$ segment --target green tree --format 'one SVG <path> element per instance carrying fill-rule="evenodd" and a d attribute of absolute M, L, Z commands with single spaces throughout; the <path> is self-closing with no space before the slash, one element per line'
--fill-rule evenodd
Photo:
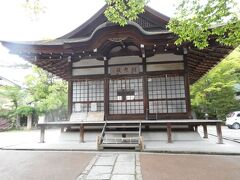
<path fill-rule="evenodd" d="M 128 21 L 133 21 L 137 19 L 139 14 L 144 12 L 144 8 L 147 3 L 150 0 L 105 0 L 108 6 L 107 7 L 105 11 L 105 15 L 108 19 L 110 21 L 114 23 L 116 23 L 122 26 L 126 25 Z"/>
<path fill-rule="evenodd" d="M 209 44 L 209 38 L 213 38 L 221 44 L 229 46 L 236 46 L 240 44 L 240 13 L 239 6 L 236 0 L 180 0 L 176 8 L 175 17 L 171 18 L 171 19 L 168 25 L 169 30 L 178 36 L 177 40 L 174 42 L 178 45 L 187 42 L 191 42 L 200 49 L 206 48 Z M 105 12 L 105 14 L 109 21 L 120 24 L 122 26 L 126 25 L 128 21 L 132 21 L 137 19 L 137 15 L 144 12 L 144 7 L 148 1 L 142 0 L 105 0 L 108 6 Z"/>
<path fill-rule="evenodd" d="M 233 52 L 225 59 L 218 65 L 202 78 L 191 87 L 191 91 L 192 107 L 194 111 L 199 115 L 197 116 L 203 118 L 204 113 L 208 113 L 212 119 L 213 118 L 224 119 L 227 113 L 231 111 L 238 110 L 240 107 L 240 101 L 235 99 L 234 85 L 240 82 L 240 47 Z"/>
<path fill-rule="evenodd" d="M 23 104 L 23 99 L 25 98 L 22 98 L 26 95 L 22 90 L 21 92 L 21 88 L 16 86 L 2 86 L 0 89 L 0 97 L 6 100 L 11 102 L 9 103 L 11 103 L 9 108 L 13 109 L 14 110 L 18 108 L 18 106 Z"/>
<path fill-rule="evenodd" d="M 32 115 L 34 111 L 34 109 L 29 105 L 27 105 L 27 94 L 25 90 L 18 86 L 2 86 L 0 89 L 0 99 L 3 101 L 1 101 L 5 106 L 7 105 L 8 107 L 1 107 L 0 110 L 0 117 L 2 117 L 7 118 L 7 119 L 12 121 L 17 128 L 20 126 L 20 117 Z"/>
<path fill-rule="evenodd" d="M 181 0 L 176 10 L 175 16 L 170 21 L 168 25 L 169 30 L 179 36 L 175 43 L 179 45 L 185 42 L 193 42 L 194 45 L 199 48 L 202 49 L 209 45 L 209 38 L 213 38 L 221 44 L 229 46 L 236 46 L 240 44 L 240 11 L 238 5 L 237 0 L 209 0 L 205 1 L 201 0 Z"/>
<path fill-rule="evenodd" d="M 59 120 L 56 118 L 66 119 L 67 117 L 67 84 L 66 82 L 43 70 L 39 68 L 35 67 L 33 67 L 34 74 L 33 72 L 33 74 L 26 77 L 26 81 L 27 91 L 31 97 L 32 101 L 32 102 L 37 109 L 39 113 L 46 113 L 50 115 L 51 116 L 51 120 Z"/>

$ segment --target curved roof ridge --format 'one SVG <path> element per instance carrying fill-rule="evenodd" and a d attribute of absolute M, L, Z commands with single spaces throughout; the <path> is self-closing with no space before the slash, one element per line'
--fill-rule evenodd
<path fill-rule="evenodd" d="M 105 8 L 106 10 L 107 5 L 104 5 L 102 8 L 89 19 L 72 31 L 56 39 L 68 39 L 75 35 L 79 32 L 81 31 L 92 23 L 102 14 L 104 14 Z M 166 23 L 168 23 L 170 19 L 169 17 L 159 12 L 148 6 L 145 6 L 145 12 L 147 12 L 156 17 L 157 18 L 161 19 L 162 20 Z"/>
<path fill-rule="evenodd" d="M 108 5 L 104 5 L 102 8 L 91 17 L 82 24 L 72 31 L 56 39 L 66 39 L 72 36 L 83 29 L 87 26 L 92 22 L 95 20 L 96 20 L 96 18 L 104 12 L 107 6 Z"/>

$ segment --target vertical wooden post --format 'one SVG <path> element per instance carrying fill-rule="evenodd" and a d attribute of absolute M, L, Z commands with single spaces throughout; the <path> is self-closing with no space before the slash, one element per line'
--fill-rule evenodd
<path fill-rule="evenodd" d="M 108 77 L 105 77 L 104 82 L 104 88 L 105 86 L 104 91 L 104 120 L 108 120 L 109 112 L 109 81 Z M 106 63 L 108 62 L 105 62 L 105 66 L 107 66 Z M 107 68 L 108 67 L 104 68 L 107 69 Z"/>
<path fill-rule="evenodd" d="M 108 67 L 108 60 L 104 60 L 104 71 L 105 75 L 104 82 L 104 119 L 106 122 L 109 118 L 109 83 L 110 81 Z"/>
<path fill-rule="evenodd" d="M 172 139 L 171 130 L 171 124 L 169 123 L 167 123 L 167 133 L 168 139 L 168 143 L 172 143 Z"/>
<path fill-rule="evenodd" d="M 84 142 L 84 125 L 82 124 L 80 124 L 80 141 L 81 143 Z"/>
<path fill-rule="evenodd" d="M 184 81 L 185 91 L 186 99 L 185 97 L 186 102 L 186 106 L 187 110 L 188 118 L 192 118 L 191 111 L 191 104 L 190 91 L 189 74 L 189 70 L 188 66 L 187 57 L 188 52 L 186 48 L 184 48 L 183 51 L 184 67 Z"/>
<path fill-rule="evenodd" d="M 73 91 L 72 84 L 73 84 L 71 80 L 69 80 L 68 83 L 68 120 L 70 120 L 70 117 L 72 113 L 72 105 L 73 107 L 72 101 Z"/>
<path fill-rule="evenodd" d="M 146 58 L 142 58 L 143 70 L 143 75 L 144 73 L 143 78 L 143 102 L 144 108 L 145 120 L 148 120 L 149 119 L 148 115 L 149 117 L 149 105 L 148 90 L 148 79 L 146 73 Z"/>
<path fill-rule="evenodd" d="M 217 123 L 216 126 L 217 134 L 218 140 L 218 144 L 223 144 L 222 133 L 221 127 L 221 123 Z"/>
<path fill-rule="evenodd" d="M 203 126 L 203 130 L 204 134 L 203 138 L 208 138 L 208 136 L 207 125 L 205 124 L 201 125 Z"/>
<path fill-rule="evenodd" d="M 45 126 L 43 125 L 41 125 L 40 134 L 40 143 L 44 143 L 45 141 Z"/>

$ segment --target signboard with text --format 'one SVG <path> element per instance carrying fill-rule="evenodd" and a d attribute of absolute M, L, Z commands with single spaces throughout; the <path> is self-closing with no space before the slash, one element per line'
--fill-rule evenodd
<path fill-rule="evenodd" d="M 140 70 L 139 69 L 139 65 L 128 65 L 126 66 L 118 66 L 110 67 L 110 74 L 113 75 L 118 75 L 133 74 L 139 74 Z"/>

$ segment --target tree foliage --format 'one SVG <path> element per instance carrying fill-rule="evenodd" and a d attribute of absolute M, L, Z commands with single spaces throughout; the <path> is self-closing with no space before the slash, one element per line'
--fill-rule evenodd
<path fill-rule="evenodd" d="M 18 86 L 1 86 L 0 89 L 0 105 L 1 103 L 0 110 L 0 118 L 3 118 L 14 123 L 16 122 L 16 118 L 18 115 L 20 116 L 32 114 L 33 111 L 27 111 L 27 109 L 31 109 L 31 107 L 26 104 L 27 95 L 26 91 L 25 91 Z M 24 113 L 22 107 L 25 107 Z"/>
<path fill-rule="evenodd" d="M 3 102 L 3 104 L 9 104 L 9 108 L 0 107 L 0 117 L 6 117 L 10 119 L 15 120 L 17 116 L 21 117 L 30 115 L 41 114 L 46 114 L 49 120 L 58 120 L 67 118 L 67 87 L 66 82 L 61 80 L 39 68 L 33 66 L 33 71 L 34 73 L 26 77 L 26 87 L 21 88 L 14 86 L 6 86 L 0 87 L 0 102 Z"/>
<path fill-rule="evenodd" d="M 28 15 L 28 17 L 29 17 L 33 20 L 34 20 L 38 19 L 39 15 L 43 14 L 44 13 L 45 13 L 46 8 L 41 2 L 41 0 L 25 0 L 25 3 L 23 3 L 23 7 L 24 7 Z"/>
<path fill-rule="evenodd" d="M 185 42 L 192 42 L 197 47 L 201 49 L 207 47 L 209 44 L 208 38 L 211 37 L 216 38 L 216 41 L 223 45 L 232 46 L 236 46 L 240 44 L 240 12 L 237 6 L 236 0 L 209 0 L 205 1 L 201 0 L 182 0 L 179 4 L 174 18 L 171 19 L 168 26 L 170 30 L 179 36 L 175 43 L 179 45 Z"/>
<path fill-rule="evenodd" d="M 105 15 L 108 19 L 110 21 L 114 23 L 116 23 L 122 26 L 126 25 L 128 21 L 133 21 L 137 19 L 139 14 L 144 12 L 144 8 L 148 1 L 149 0 L 105 0 L 108 6 L 107 7 L 105 11 Z"/>
<path fill-rule="evenodd" d="M 31 96 L 32 102 L 37 109 L 39 113 L 48 113 L 51 115 L 53 120 L 55 120 L 55 117 L 60 115 L 58 114 L 63 112 L 65 117 L 67 111 L 67 83 L 64 81 L 57 78 L 53 75 L 39 68 L 35 67 L 33 67 L 34 74 L 30 75 L 26 77 L 26 82 L 27 90 Z"/>
<path fill-rule="evenodd" d="M 208 113 L 212 119 L 213 118 L 224 119 L 227 113 L 231 112 L 229 111 L 239 110 L 240 106 L 240 102 L 235 97 L 234 85 L 240 82 L 240 48 L 238 48 L 218 65 L 201 79 L 191 87 L 191 91 L 192 107 L 194 111 L 199 115 L 197 116 L 202 118 L 205 113 Z"/>
<path fill-rule="evenodd" d="M 191 42 L 200 49 L 206 48 L 209 44 L 209 38 L 215 38 L 217 42 L 224 45 L 231 46 L 236 46 L 240 44 L 240 11 L 237 5 L 237 0 L 181 0 L 177 6 L 175 16 L 170 21 L 168 25 L 169 30 L 177 35 L 178 39 L 176 40 L 175 44 L 179 45 L 185 42 Z M 105 12 L 105 14 L 109 21 L 120 24 L 122 26 L 126 25 L 128 21 L 132 21 L 137 19 L 137 15 L 144 12 L 144 7 L 148 1 L 142 0 L 106 0 L 108 6 Z"/>
<path fill-rule="evenodd" d="M 24 104 L 24 100 L 26 95 L 24 91 L 21 91 L 21 88 L 17 86 L 2 86 L 0 89 L 0 96 L 1 98 L 7 100 L 4 102 L 9 101 L 10 103 L 10 107 L 8 108 L 12 109 L 16 109 L 23 104 Z"/>

